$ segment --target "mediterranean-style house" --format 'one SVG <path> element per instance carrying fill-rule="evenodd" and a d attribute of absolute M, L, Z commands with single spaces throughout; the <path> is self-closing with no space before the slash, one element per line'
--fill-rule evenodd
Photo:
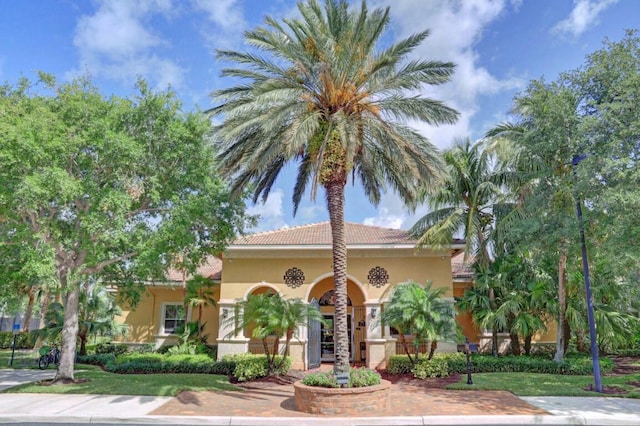
<path fill-rule="evenodd" d="M 225 319 L 234 314 L 237 301 L 254 294 L 274 291 L 286 297 L 297 298 L 318 305 L 325 318 L 327 324 L 300 328 L 291 344 L 293 368 L 307 369 L 334 359 L 333 324 L 333 284 L 331 234 L 329 222 L 319 223 L 248 235 L 233 242 L 221 257 L 210 257 L 198 273 L 218 283 L 213 295 L 218 304 L 204 308 L 202 315 L 209 343 L 218 346 L 218 357 L 236 353 L 263 353 L 262 342 L 252 340 L 247 330 L 235 335 Z M 381 325 L 379 316 L 395 285 L 412 280 L 420 283 L 431 282 L 433 288 L 445 287 L 444 297 L 452 301 L 472 285 L 473 271 L 463 261 L 464 241 L 456 240 L 446 249 L 417 248 L 408 231 L 345 223 L 348 258 L 348 320 L 352 362 L 372 368 L 383 368 L 390 356 L 401 352 L 392 329 Z M 157 346 L 177 342 L 174 330 L 185 322 L 182 285 L 186 277 L 177 272 L 171 272 L 166 283 L 148 285 L 146 294 L 135 310 L 124 307 L 120 321 L 130 326 L 126 342 L 134 344 L 151 343 Z M 463 333 L 470 341 L 480 345 L 485 336 L 475 327 L 467 313 L 457 314 L 457 320 Z M 458 342 L 438 342 L 438 351 L 456 351 Z M 187 312 L 186 319 L 195 320 L 197 312 Z"/>

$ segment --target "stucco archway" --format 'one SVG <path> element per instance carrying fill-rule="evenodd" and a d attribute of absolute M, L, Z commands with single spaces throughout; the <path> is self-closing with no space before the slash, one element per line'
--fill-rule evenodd
<path fill-rule="evenodd" d="M 366 314 L 365 301 L 367 300 L 366 291 L 363 286 L 351 277 L 347 277 L 348 313 L 348 322 L 350 342 L 350 355 L 353 362 L 361 364 L 365 362 L 366 354 Z M 332 362 L 334 358 L 333 319 L 335 312 L 332 297 L 334 289 L 333 274 L 327 274 L 316 279 L 309 289 L 306 299 L 309 303 L 315 299 L 320 304 L 319 308 L 327 323 L 323 325 L 319 336 L 322 362 Z M 315 343 L 309 341 L 309 346 Z"/>

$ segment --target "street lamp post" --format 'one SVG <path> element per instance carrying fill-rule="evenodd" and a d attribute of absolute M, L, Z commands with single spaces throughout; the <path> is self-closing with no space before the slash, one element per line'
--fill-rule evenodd
<path fill-rule="evenodd" d="M 599 363 L 599 353 L 597 343 L 597 338 L 593 308 L 592 291 L 591 293 L 590 277 L 587 254 L 582 213 L 582 201 L 578 195 L 576 198 L 576 211 L 580 235 L 582 258 L 584 279 L 585 283 L 587 311 L 590 338 L 591 342 L 591 350 L 593 365 L 593 371 L 595 383 L 595 389 L 597 393 L 602 393 L 602 387 Z M 576 166 L 587 156 L 583 155 L 575 155 L 572 161 L 572 166 Z"/>
<path fill-rule="evenodd" d="M 471 373 L 470 352 L 470 348 L 469 341 L 467 337 L 465 337 L 465 344 L 464 344 L 466 356 L 466 364 L 467 378 L 467 382 L 468 386 L 473 384 Z"/>

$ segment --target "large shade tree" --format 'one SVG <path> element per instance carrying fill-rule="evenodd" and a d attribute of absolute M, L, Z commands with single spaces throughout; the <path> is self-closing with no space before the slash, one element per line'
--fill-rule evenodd
<path fill-rule="evenodd" d="M 134 299 L 140 295 L 140 288 L 130 284 L 162 278 L 177 253 L 189 252 L 191 268 L 208 254 L 220 252 L 244 225 L 243 202 L 229 200 L 228 187 L 217 177 L 212 161 L 213 153 L 205 137 L 209 130 L 209 123 L 201 113 L 184 113 L 172 92 L 154 92 L 142 81 L 138 84 L 139 93 L 133 100 L 104 96 L 84 77 L 65 84 L 57 84 L 52 76 L 41 74 L 41 85 L 35 85 L 24 79 L 16 85 L 4 85 L 0 91 L 0 133 L 3 139 L 0 148 L 0 219 L 3 231 L 0 253 L 27 241 L 42 249 L 42 267 L 49 267 L 63 296 L 64 316 L 62 331 L 62 356 L 55 380 L 72 381 L 78 331 L 78 309 L 81 284 L 90 278 L 120 285 L 126 290 L 121 293 Z"/>
<path fill-rule="evenodd" d="M 314 0 L 298 3 L 299 18 L 277 20 L 271 17 L 265 19 L 266 25 L 244 33 L 246 42 L 253 50 L 245 52 L 224 50 L 218 52 L 218 58 L 236 65 L 223 71 L 223 75 L 242 80 L 236 86 L 214 92 L 213 97 L 220 104 L 211 110 L 212 115 L 224 121 L 216 129 L 214 137 L 220 153 L 218 157 L 221 169 L 226 175 L 235 177 L 234 187 L 237 191 L 251 185 L 255 191 L 253 201 L 265 200 L 283 168 L 290 162 L 297 163 L 297 176 L 293 196 L 294 213 L 307 189 L 313 198 L 319 188 L 324 188 L 332 233 L 333 265 L 335 292 L 336 373 L 345 373 L 349 367 L 349 343 L 347 331 L 347 257 L 344 222 L 345 186 L 349 178 L 360 182 L 370 201 L 376 205 L 389 184 L 409 206 L 415 202 L 418 184 L 432 185 L 439 181 L 443 168 L 439 152 L 427 139 L 408 125 L 409 121 L 437 124 L 455 122 L 458 113 L 439 101 L 420 96 L 418 91 L 426 84 L 442 84 L 449 80 L 454 68 L 453 63 L 406 58 L 427 37 L 428 31 L 420 32 L 385 48 L 379 48 L 380 41 L 390 22 L 389 8 L 369 10 L 364 0 L 359 9 L 350 9 L 347 1 L 326 0 L 323 7 Z"/>
<path fill-rule="evenodd" d="M 567 261 L 571 243 L 571 235 L 575 234 L 574 199 L 572 192 L 572 177 L 570 163 L 572 156 L 579 150 L 578 118 L 576 111 L 578 100 L 574 93 L 561 84 L 539 80 L 531 82 L 526 91 L 515 99 L 512 111 L 515 121 L 501 124 L 486 133 L 494 146 L 503 145 L 501 151 L 510 153 L 510 157 L 504 159 L 520 176 L 519 187 L 514 190 L 521 194 L 523 201 L 519 206 L 517 220 L 510 222 L 511 240 L 527 241 L 528 247 L 548 250 L 552 246 L 557 260 L 558 292 L 558 323 L 555 360 L 561 362 L 568 345 L 569 332 L 566 317 L 566 299 Z M 507 150 L 504 145 L 511 145 Z"/>

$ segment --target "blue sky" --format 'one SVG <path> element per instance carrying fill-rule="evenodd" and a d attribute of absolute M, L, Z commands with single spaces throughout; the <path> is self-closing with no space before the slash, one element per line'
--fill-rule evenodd
<path fill-rule="evenodd" d="M 144 76 L 154 87 L 165 88 L 170 84 L 177 92 L 187 109 L 211 107 L 209 93 L 232 83 L 219 77 L 220 64 L 214 58 L 215 48 L 243 49 L 242 32 L 261 23 L 265 15 L 280 17 L 295 15 L 295 1 L 281 0 L 0 0 L 0 81 L 16 82 L 22 75 L 35 80 L 37 70 L 48 71 L 63 81 L 88 72 L 104 93 L 125 96 L 132 94 L 137 76 Z M 458 138 L 477 140 L 490 127 L 506 119 L 514 95 L 523 90 L 530 80 L 544 77 L 551 82 L 560 72 L 572 70 L 584 64 L 586 55 L 600 48 L 604 39 L 621 40 L 625 30 L 640 27 L 640 0 L 369 0 L 369 8 L 391 5 L 392 23 L 384 41 L 393 41 L 425 29 L 431 29 L 431 36 L 413 53 L 421 58 L 452 61 L 458 66 L 451 82 L 443 86 L 425 88 L 425 94 L 443 101 L 462 112 L 456 125 L 438 127 L 416 126 L 438 147 L 446 149 Z M 306 196 L 296 217 L 292 217 L 291 198 L 293 165 L 277 181 L 265 205 L 251 206 L 250 211 L 262 215 L 258 231 L 327 220 L 324 198 L 320 193 L 315 203 Z M 427 210 L 423 206 L 409 213 L 394 194 L 388 193 L 377 208 L 370 205 L 358 186 L 348 185 L 345 211 L 346 221 L 406 229 Z"/>

